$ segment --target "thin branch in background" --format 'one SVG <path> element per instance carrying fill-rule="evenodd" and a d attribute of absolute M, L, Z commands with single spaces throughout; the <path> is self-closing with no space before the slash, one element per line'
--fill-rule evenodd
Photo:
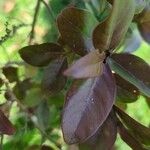
<path fill-rule="evenodd" d="M 3 141 L 4 135 L 2 134 L 0 134 L 0 139 L 1 137 L 0 142 L 0 150 L 3 150 Z"/>
<path fill-rule="evenodd" d="M 32 24 L 32 27 L 30 35 L 29 42 L 28 44 L 30 45 L 31 44 L 34 37 L 34 30 L 37 19 L 38 13 L 40 8 L 40 4 L 41 0 L 37 0 L 37 4 L 36 4 L 34 16 Z"/>
<path fill-rule="evenodd" d="M 55 21 L 55 16 L 50 5 L 44 0 L 42 0 L 40 1 L 44 4 L 48 11 L 50 15 L 54 21 L 55 23 L 56 19 Z"/>

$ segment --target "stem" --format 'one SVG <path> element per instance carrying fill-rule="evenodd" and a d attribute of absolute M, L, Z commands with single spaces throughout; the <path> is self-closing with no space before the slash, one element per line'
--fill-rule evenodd
<path fill-rule="evenodd" d="M 48 5 L 48 3 L 43 0 L 40 1 L 44 4 L 48 11 L 55 23 L 55 17 L 53 13 L 52 9 L 50 5 Z"/>
<path fill-rule="evenodd" d="M 36 4 L 34 16 L 32 24 L 32 27 L 29 40 L 29 46 L 31 44 L 34 37 L 34 31 L 35 25 L 37 21 L 38 11 L 39 13 L 40 4 L 41 0 L 37 0 L 37 4 Z"/>
<path fill-rule="evenodd" d="M 3 142 L 4 136 L 5 135 L 1 134 L 0 146 L 0 150 L 4 149 L 3 148 Z"/>

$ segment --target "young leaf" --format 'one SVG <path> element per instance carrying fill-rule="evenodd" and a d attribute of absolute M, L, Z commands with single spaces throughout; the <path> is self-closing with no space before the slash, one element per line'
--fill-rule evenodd
<path fill-rule="evenodd" d="M 135 0 L 136 8 L 135 6 L 136 10 L 135 8 L 135 14 L 140 14 L 146 6 L 146 2 L 147 4 L 146 0 Z"/>
<path fill-rule="evenodd" d="M 100 54 L 98 50 L 93 50 L 93 51 L 76 61 L 71 67 L 64 72 L 64 75 L 73 77 L 74 78 L 84 78 L 95 77 L 100 76 L 103 72 L 104 63 L 103 62 L 105 58 L 106 57 L 104 52 Z"/>
<path fill-rule="evenodd" d="M 126 53 L 122 53 L 124 54 L 113 54 L 111 58 L 110 63 L 111 65 L 113 70 L 122 77 L 126 80 L 128 81 L 134 85 L 143 93 L 148 96 L 150 96 L 150 80 L 149 76 L 150 72 L 150 67 L 145 61 L 138 57 L 137 56 Z M 142 74 L 145 73 L 144 75 Z"/>
<path fill-rule="evenodd" d="M 117 125 L 114 119 L 114 113 L 113 115 L 112 111 L 104 123 L 93 137 L 89 138 L 86 142 L 79 145 L 79 150 L 110 150 L 114 144 L 116 140 L 117 132 Z"/>
<path fill-rule="evenodd" d="M 50 64 L 50 65 L 46 67 L 48 68 L 45 68 L 44 74 L 41 85 L 42 86 L 42 90 L 47 93 L 52 94 L 54 94 L 58 92 L 63 89 L 66 83 L 67 79 L 67 78 L 63 76 L 63 72 L 67 67 L 67 62 L 66 58 L 62 58 L 64 59 L 57 59 Z"/>
<path fill-rule="evenodd" d="M 10 135 L 14 134 L 15 130 L 15 129 L 11 123 L 1 110 L 0 111 L 0 133 Z"/>
<path fill-rule="evenodd" d="M 70 89 L 67 95 L 66 100 L 64 107 L 63 113 L 62 124 L 62 128 L 65 141 L 70 144 L 76 143 L 80 143 L 85 141 L 96 133 L 99 128 L 104 122 L 109 114 L 114 103 L 116 88 L 113 76 L 112 75 L 111 71 L 107 63 L 104 67 L 104 69 L 103 74 L 99 77 L 86 80 L 82 85 L 78 87 L 80 81 L 76 81 Z"/>
<path fill-rule="evenodd" d="M 143 148 L 141 142 L 140 144 L 138 140 L 135 139 L 137 138 L 134 138 L 126 128 L 120 123 L 118 127 L 119 133 L 123 141 L 127 143 L 133 150 L 145 150 L 147 149 Z"/>
<path fill-rule="evenodd" d="M 93 15 L 89 12 L 85 10 L 76 8 L 74 7 L 67 7 L 69 8 L 65 8 L 58 17 L 57 19 L 57 23 L 59 31 L 61 35 L 63 41 L 75 52 L 80 55 L 85 55 L 89 50 L 93 48 L 92 40 L 90 39 L 92 34 L 92 32 L 97 23 L 97 21 Z"/>
<path fill-rule="evenodd" d="M 19 50 L 19 53 L 22 59 L 29 64 L 35 66 L 40 67 L 48 65 L 50 62 L 51 61 L 63 55 L 63 48 L 59 45 L 55 43 L 43 43 L 43 44 L 27 46 Z"/>
<path fill-rule="evenodd" d="M 114 0 L 113 3 L 112 7 L 112 11 L 109 17 L 103 22 L 98 25 L 95 29 L 93 33 L 93 40 L 94 46 L 95 48 L 101 50 L 99 51 L 110 50 L 114 50 L 118 45 L 119 44 L 126 33 L 131 22 L 133 18 L 135 10 L 135 1 L 133 0 Z"/>
<path fill-rule="evenodd" d="M 132 84 L 129 82 L 125 80 L 117 74 L 115 73 L 114 75 L 116 80 L 117 88 L 117 95 L 116 99 L 120 101 L 125 103 L 129 103 L 133 102 L 137 100 L 140 94 L 138 89 Z"/>
<path fill-rule="evenodd" d="M 119 108 L 115 106 L 116 107 L 114 107 L 117 113 L 121 119 L 125 124 L 129 130 L 132 135 L 133 136 L 139 141 L 143 144 L 148 145 L 150 145 L 150 128 L 148 128 L 144 126 L 132 118 L 120 109 Z"/>

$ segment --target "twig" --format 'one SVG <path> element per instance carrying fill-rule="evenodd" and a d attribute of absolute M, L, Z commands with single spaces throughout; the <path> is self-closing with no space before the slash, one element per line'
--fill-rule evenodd
<path fill-rule="evenodd" d="M 29 45 L 30 45 L 34 37 L 34 30 L 37 19 L 38 14 L 40 6 L 40 4 L 41 0 L 37 0 L 37 4 L 36 4 L 34 16 L 32 24 L 32 27 L 29 40 Z"/>
<path fill-rule="evenodd" d="M 3 141 L 4 135 L 2 133 L 0 136 L 1 136 L 0 145 L 0 150 L 4 149 L 3 148 Z"/>
<path fill-rule="evenodd" d="M 54 21 L 55 23 L 55 17 L 52 10 L 51 6 L 47 4 L 48 3 L 44 1 L 46 0 L 42 0 L 40 1 L 44 4 L 48 11 L 50 15 Z"/>

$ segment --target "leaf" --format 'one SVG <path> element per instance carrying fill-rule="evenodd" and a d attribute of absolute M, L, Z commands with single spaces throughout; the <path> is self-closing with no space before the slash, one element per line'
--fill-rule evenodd
<path fill-rule="evenodd" d="M 59 31 L 61 35 L 63 41 L 76 53 L 80 55 L 84 55 L 91 49 L 93 49 L 93 46 L 91 38 L 92 32 L 97 23 L 97 21 L 93 15 L 89 12 L 85 10 L 73 7 L 67 7 L 69 8 L 65 8 L 59 15 L 57 19 L 57 23 Z"/>
<path fill-rule="evenodd" d="M 103 62 L 105 58 L 106 57 L 104 52 L 100 54 L 98 50 L 95 50 L 91 52 L 78 60 L 69 68 L 64 72 L 64 75 L 73 77 L 74 78 L 82 78 L 95 77 L 100 76 L 103 72 L 104 63 Z"/>
<path fill-rule="evenodd" d="M 99 77 L 86 80 L 82 85 L 78 87 L 79 83 L 82 83 L 78 79 L 72 86 L 68 92 L 65 103 L 63 111 L 62 124 L 63 135 L 66 142 L 66 143 L 71 144 L 76 143 L 80 143 L 85 141 L 96 133 L 99 128 L 104 122 L 109 114 L 114 103 L 116 89 L 114 79 L 112 75 L 111 71 L 108 65 L 105 65 L 103 74 Z"/>
<path fill-rule="evenodd" d="M 141 13 L 135 17 L 135 19 L 138 25 L 138 29 L 139 29 L 141 35 L 146 42 L 150 44 L 150 5 L 147 4 L 147 5 L 143 11 L 141 12 L 143 13 Z"/>
<path fill-rule="evenodd" d="M 39 105 L 36 111 L 37 119 L 38 117 L 38 125 L 41 127 L 39 128 L 43 130 L 43 131 L 47 129 L 49 126 L 50 114 L 48 105 L 46 101 L 44 99 Z"/>
<path fill-rule="evenodd" d="M 84 143 L 79 145 L 79 150 L 110 150 L 114 144 L 116 140 L 117 132 L 117 125 L 114 119 L 114 113 L 113 115 L 112 111 L 104 123 L 97 132 L 94 136 L 89 139 Z"/>
<path fill-rule="evenodd" d="M 119 133 L 123 141 L 127 143 L 133 150 L 147 150 L 143 148 L 141 142 L 140 144 L 138 140 L 135 139 L 137 138 L 134 138 L 126 128 L 121 124 L 119 124 L 118 131 L 119 129 Z"/>
<path fill-rule="evenodd" d="M 13 82 L 18 81 L 18 68 L 14 66 L 6 66 L 2 68 L 2 71 L 5 76 L 9 81 L 9 82 Z"/>
<path fill-rule="evenodd" d="M 150 128 L 148 128 L 144 126 L 132 118 L 120 109 L 119 108 L 115 106 L 115 108 L 114 106 L 115 110 L 123 122 L 127 127 L 132 135 L 134 137 L 143 144 L 148 145 L 150 145 Z"/>
<path fill-rule="evenodd" d="M 63 55 L 63 48 L 59 45 L 55 43 L 43 43 L 43 44 L 27 46 L 19 50 L 19 53 L 22 59 L 29 64 L 35 66 L 40 67 L 48 65 L 50 62 L 51 61 L 58 58 Z"/>
<path fill-rule="evenodd" d="M 115 73 L 114 75 L 116 80 L 117 88 L 117 100 L 118 100 L 125 103 L 129 103 L 133 102 L 137 100 L 140 94 L 139 91 L 134 85 L 129 82 L 125 80 L 117 74 Z"/>
<path fill-rule="evenodd" d="M 113 54 L 111 57 L 110 64 L 113 70 L 122 77 L 126 80 L 130 82 L 130 83 L 134 85 L 143 93 L 148 96 L 150 96 L 150 80 L 149 76 L 150 72 L 150 67 L 145 61 L 138 57 L 137 56 L 126 53 L 122 53 L 124 54 Z M 144 72 L 144 76 L 143 74 Z"/>
<path fill-rule="evenodd" d="M 109 17 L 104 21 L 98 25 L 95 29 L 93 33 L 93 39 L 94 47 L 102 52 L 102 51 L 109 50 L 111 51 L 115 49 L 121 41 L 122 39 L 125 35 L 132 20 L 134 15 L 135 9 L 135 4 L 134 0 L 114 0 L 113 2 L 112 11 Z"/>
<path fill-rule="evenodd" d="M 48 66 L 46 67 L 48 68 L 45 68 L 43 77 L 41 85 L 42 89 L 45 93 L 54 94 L 55 94 L 61 91 L 64 87 L 66 83 L 67 79 L 64 75 L 63 77 L 63 71 L 68 67 L 66 58 L 61 58 L 63 59 L 58 59 L 54 61 Z"/>
<path fill-rule="evenodd" d="M 11 135 L 15 133 L 15 129 L 11 123 L 1 110 L 0 111 L 0 133 L 4 134 Z"/>
<path fill-rule="evenodd" d="M 135 14 L 140 14 L 146 6 L 146 2 L 147 4 L 146 0 L 135 0 L 136 7 L 135 12 Z"/>

